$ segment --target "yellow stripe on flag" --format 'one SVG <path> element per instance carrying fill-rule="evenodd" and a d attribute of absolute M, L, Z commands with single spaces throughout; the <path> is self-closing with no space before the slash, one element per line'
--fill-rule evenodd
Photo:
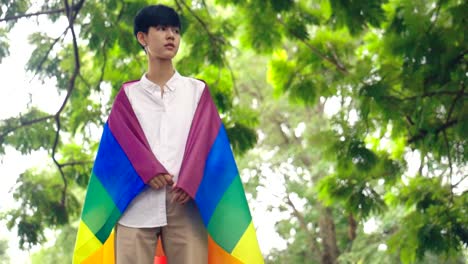
<path fill-rule="evenodd" d="M 253 264 L 263 264 L 264 260 L 258 245 L 255 229 L 251 221 L 248 227 L 235 247 L 231 254 L 240 260 L 244 263 Z"/>
<path fill-rule="evenodd" d="M 80 225 L 78 230 L 77 238 L 74 255 L 73 259 L 73 263 L 81 263 L 96 251 L 102 246 L 102 244 L 91 231 L 86 224 L 82 221 L 80 221 Z"/>

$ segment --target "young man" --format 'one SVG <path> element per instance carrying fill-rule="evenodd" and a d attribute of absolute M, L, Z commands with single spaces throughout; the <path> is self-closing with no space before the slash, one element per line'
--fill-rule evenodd
<path fill-rule="evenodd" d="M 161 5 L 144 7 L 135 18 L 134 33 L 139 43 L 145 50 L 148 62 L 148 68 L 139 81 L 125 83 L 117 95 L 103 133 L 88 187 L 75 246 L 74 263 L 89 263 L 148 264 L 153 263 L 157 240 L 160 235 L 169 264 L 242 263 L 254 264 L 263 263 L 244 192 L 225 129 L 205 83 L 195 79 L 181 76 L 173 67 L 172 60 L 177 53 L 180 42 L 180 22 L 177 13 L 171 8 Z"/>
<path fill-rule="evenodd" d="M 133 200 L 120 219 L 115 229 L 116 246 L 116 263 L 152 263 L 158 235 L 161 236 L 166 255 L 171 263 L 207 263 L 207 234 L 196 206 L 185 191 L 173 185 L 177 181 L 193 116 L 205 85 L 203 82 L 182 76 L 174 69 L 172 60 L 178 52 L 180 41 L 180 22 L 177 13 L 171 8 L 161 5 L 144 7 L 136 16 L 134 22 L 134 33 L 140 45 L 144 48 L 147 55 L 148 65 L 147 71 L 139 81 L 125 87 L 125 92 L 131 104 L 153 153 L 169 173 L 156 175 L 147 183 L 148 187 Z"/>

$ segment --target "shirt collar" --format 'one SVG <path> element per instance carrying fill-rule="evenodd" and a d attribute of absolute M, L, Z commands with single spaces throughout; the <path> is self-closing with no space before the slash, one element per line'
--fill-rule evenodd
<path fill-rule="evenodd" d="M 146 90 L 152 93 L 161 91 L 161 87 L 150 80 L 146 77 L 146 73 L 144 73 L 140 80 L 140 82 L 145 90 Z M 181 79 L 181 75 L 176 71 L 175 71 L 172 77 L 166 82 L 165 86 L 168 90 L 172 92 L 176 90 L 178 81 Z"/>

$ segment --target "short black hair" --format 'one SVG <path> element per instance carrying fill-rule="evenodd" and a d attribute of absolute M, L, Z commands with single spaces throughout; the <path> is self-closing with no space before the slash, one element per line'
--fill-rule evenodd
<path fill-rule="evenodd" d="M 179 16 L 173 8 L 160 4 L 156 5 L 152 5 L 145 7 L 139 11 L 135 17 L 134 22 L 134 34 L 136 38 L 138 32 L 142 32 L 147 33 L 150 27 L 163 26 L 167 26 L 180 27 L 181 25 Z"/>

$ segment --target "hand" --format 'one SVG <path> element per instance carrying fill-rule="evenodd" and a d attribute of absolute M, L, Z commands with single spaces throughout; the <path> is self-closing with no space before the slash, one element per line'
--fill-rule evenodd
<path fill-rule="evenodd" d="M 149 186 L 154 189 L 159 189 L 168 185 L 172 186 L 174 184 L 173 180 L 173 176 L 169 174 L 159 174 L 150 180 L 148 183 Z"/>
<path fill-rule="evenodd" d="M 171 191 L 173 194 L 171 201 L 172 202 L 177 202 L 181 204 L 184 204 L 190 200 L 191 198 L 184 190 L 178 187 L 173 187 Z"/>

